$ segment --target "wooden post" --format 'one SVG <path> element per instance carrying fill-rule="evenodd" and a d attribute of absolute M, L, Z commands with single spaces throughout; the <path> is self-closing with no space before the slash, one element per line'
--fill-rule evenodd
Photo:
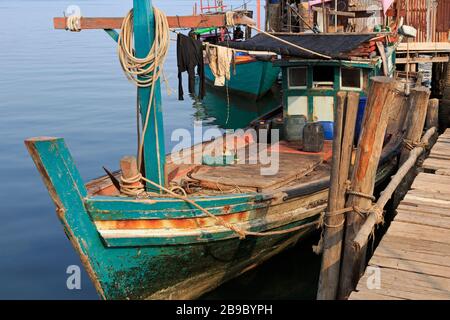
<path fill-rule="evenodd" d="M 154 84 L 154 96 L 152 105 L 149 107 L 149 102 L 151 87 L 138 88 L 138 97 L 140 105 L 141 119 L 145 122 L 148 108 L 150 108 L 150 114 L 147 129 L 145 135 L 143 155 L 144 165 L 144 176 L 148 179 L 163 186 L 164 184 L 164 171 L 165 155 L 164 134 L 161 102 L 160 81 L 158 80 Z M 134 32 L 136 57 L 141 58 L 146 57 L 153 43 L 155 34 L 155 24 L 152 4 L 152 0 L 133 0 L 134 8 Z M 162 191 L 149 184 L 148 183 L 147 189 L 158 193 Z"/>
<path fill-rule="evenodd" d="M 139 173 L 136 157 L 132 156 L 126 156 L 121 159 L 120 164 L 121 171 L 122 175 L 122 177 L 128 180 L 135 178 Z M 134 186 L 141 187 L 143 186 L 141 182 L 137 181 L 130 186 Z"/>
<path fill-rule="evenodd" d="M 349 195 L 347 200 L 346 207 L 357 207 L 363 210 L 367 210 L 371 208 L 372 204 L 372 200 L 360 195 L 372 195 L 374 190 L 375 179 L 382 148 L 389 115 L 389 108 L 395 96 L 394 86 L 395 82 L 394 79 L 386 77 L 374 77 L 369 91 L 367 104 L 365 110 L 361 136 L 359 141 L 355 165 L 353 172 Z M 361 266 L 365 258 L 364 249 L 360 254 L 355 255 L 352 249 L 353 240 L 358 232 L 360 227 L 363 222 L 363 218 L 355 211 L 352 211 L 347 214 L 342 266 L 340 275 L 339 298 L 346 298 L 354 288 L 361 274 Z M 355 194 L 356 191 L 359 195 Z"/>
<path fill-rule="evenodd" d="M 345 123 L 341 129 L 344 112 L 343 106 L 346 94 L 345 92 L 338 92 L 337 97 L 337 102 L 335 127 L 333 143 L 333 159 L 331 177 L 331 184 L 329 196 L 327 212 L 335 212 L 344 208 L 345 204 L 345 198 L 346 182 L 349 174 L 354 137 L 356 120 L 359 101 L 359 93 L 353 92 L 349 92 L 347 98 L 347 104 L 345 110 Z M 340 264 L 342 248 L 343 233 L 345 218 L 344 214 L 334 215 L 331 214 L 325 218 L 322 261 L 317 298 L 319 300 L 327 300 L 336 299 L 339 282 Z"/>
<path fill-rule="evenodd" d="M 409 157 L 392 178 L 390 182 L 379 198 L 376 204 L 378 208 L 383 209 L 392 196 L 396 189 L 414 165 L 415 165 L 418 158 L 425 150 L 425 146 L 419 146 L 410 151 Z M 353 248 L 357 252 L 367 246 L 368 241 L 373 229 L 379 221 L 379 218 L 377 212 L 371 212 L 355 238 Z M 430 127 L 421 140 L 421 143 L 428 144 L 430 139 L 437 131 L 437 127 Z"/>
<path fill-rule="evenodd" d="M 428 101 L 430 93 L 430 90 L 423 86 L 421 87 L 416 87 L 411 89 L 410 95 L 408 101 L 408 111 L 407 130 L 405 136 L 405 140 L 415 143 L 419 142 L 421 137 L 425 122 L 427 111 Z M 408 148 L 404 147 L 401 153 L 399 165 L 401 165 L 405 162 L 409 155 L 409 152 Z"/>
<path fill-rule="evenodd" d="M 425 128 L 428 129 L 434 127 L 438 128 L 439 102 L 439 100 L 434 98 L 429 100 L 428 105 L 426 119 Z"/>

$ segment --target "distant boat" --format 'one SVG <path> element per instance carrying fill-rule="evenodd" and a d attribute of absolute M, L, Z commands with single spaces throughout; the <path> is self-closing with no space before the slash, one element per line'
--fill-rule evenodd
<path fill-rule="evenodd" d="M 217 87 L 225 91 L 227 86 L 232 93 L 235 93 L 254 100 L 260 99 L 263 96 L 273 87 L 280 73 L 280 68 L 273 65 L 272 61 L 260 59 L 250 55 L 243 56 L 236 56 L 235 70 L 232 70 L 230 80 L 226 81 L 226 87 Z M 215 78 L 208 64 L 205 64 L 205 76 L 208 84 L 213 85 Z"/>
<path fill-rule="evenodd" d="M 194 106 L 198 112 L 197 116 L 202 119 L 209 118 L 213 118 L 211 125 L 216 125 L 223 129 L 239 129 L 247 127 L 252 121 L 272 110 L 280 106 L 281 96 L 280 88 L 276 86 L 260 99 L 251 103 L 246 99 L 237 95 L 231 95 L 227 100 L 226 93 L 219 87 L 207 86 L 205 96 L 200 103 L 195 103 Z"/>

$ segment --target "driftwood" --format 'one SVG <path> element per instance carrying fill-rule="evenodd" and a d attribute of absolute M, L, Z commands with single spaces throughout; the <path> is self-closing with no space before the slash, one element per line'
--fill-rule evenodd
<path fill-rule="evenodd" d="M 393 193 L 412 167 L 414 166 L 419 156 L 424 152 L 426 143 L 427 145 L 430 139 L 437 131 L 436 127 L 433 127 L 427 130 L 427 131 L 421 140 L 421 145 L 416 147 L 410 152 L 409 157 L 399 169 L 395 175 L 392 178 L 390 182 L 379 198 L 376 204 L 377 208 L 383 209 L 386 204 L 392 196 Z M 369 212 L 369 214 L 365 222 L 358 233 L 353 242 L 353 249 L 357 252 L 366 246 L 373 229 L 381 220 L 377 212 Z"/>
<path fill-rule="evenodd" d="M 395 97 L 395 80 L 387 77 L 373 77 L 369 93 L 364 118 L 361 136 L 359 141 L 355 165 L 352 176 L 351 188 L 346 205 L 346 207 L 359 208 L 363 210 L 368 210 L 372 205 L 372 200 L 366 196 L 361 195 L 372 195 L 374 190 L 375 179 L 389 116 L 389 109 Z M 342 265 L 340 277 L 339 298 L 345 298 L 353 291 L 362 272 L 364 264 L 365 254 L 364 250 L 360 250 L 359 254 L 355 254 L 353 248 L 353 241 L 358 232 L 364 220 L 362 216 L 354 210 L 349 212 L 346 219 L 345 240 Z"/>
<path fill-rule="evenodd" d="M 349 174 L 353 147 L 356 120 L 359 100 L 359 93 L 353 92 L 349 92 L 347 96 L 347 102 L 345 112 L 345 123 L 342 130 L 338 128 L 342 126 L 342 117 L 339 116 L 339 112 L 343 113 L 341 106 L 344 93 L 339 92 L 338 97 L 337 110 L 338 114 L 335 130 L 336 135 L 333 141 L 333 157 L 332 178 L 329 196 L 328 207 L 328 212 L 336 212 L 344 208 L 345 204 L 345 199 L 346 183 Z M 336 299 L 339 282 L 340 264 L 342 249 L 343 232 L 345 219 L 344 214 L 327 216 L 324 228 L 323 252 L 317 299 L 322 300 Z"/>

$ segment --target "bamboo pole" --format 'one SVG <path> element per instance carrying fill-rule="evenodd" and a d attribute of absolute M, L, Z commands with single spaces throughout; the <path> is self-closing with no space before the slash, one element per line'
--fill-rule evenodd
<path fill-rule="evenodd" d="M 408 113 L 407 128 L 405 136 L 405 140 L 406 140 L 412 143 L 416 143 L 420 140 L 424 126 L 427 112 L 428 101 L 430 93 L 430 91 L 427 87 L 420 86 L 411 89 L 408 101 Z M 400 167 L 408 158 L 409 154 L 408 148 L 403 148 L 401 154 L 399 163 Z"/>
<path fill-rule="evenodd" d="M 350 169 L 357 113 L 359 101 L 359 93 L 353 92 L 348 92 L 345 113 L 340 106 L 345 98 L 345 92 L 338 92 L 337 97 L 337 112 L 335 126 L 335 133 L 333 141 L 333 159 L 330 189 L 327 212 L 335 212 L 344 208 L 345 204 L 345 188 Z M 342 249 L 343 231 L 345 219 L 344 214 L 326 216 L 324 229 L 323 250 L 321 270 L 317 298 L 319 300 L 325 300 L 336 299 L 339 282 L 340 262 Z M 339 112 L 345 115 L 345 123 L 342 130 L 337 128 L 342 124 L 342 116 L 339 116 Z"/>
<path fill-rule="evenodd" d="M 359 208 L 362 210 L 368 210 L 372 205 L 372 200 L 360 195 L 372 195 L 374 190 L 375 179 L 382 148 L 389 115 L 389 109 L 395 97 L 395 92 L 394 87 L 395 83 L 394 79 L 386 77 L 373 77 L 369 93 L 364 118 L 361 136 L 359 141 L 355 165 L 352 176 L 351 189 L 347 200 L 346 207 Z M 347 213 L 342 265 L 340 275 L 339 298 L 346 298 L 354 288 L 361 274 L 362 264 L 365 258 L 364 249 L 356 256 L 352 248 L 353 241 L 363 222 L 363 217 L 355 211 Z"/>
<path fill-rule="evenodd" d="M 409 157 L 392 178 L 390 182 L 379 198 L 376 204 L 377 208 L 383 209 L 386 204 L 391 198 L 396 189 L 410 170 L 415 164 L 418 158 L 425 150 L 425 146 L 437 131 L 436 127 L 431 127 L 427 131 L 421 140 L 422 146 L 417 146 L 410 152 Z M 366 247 L 371 233 L 373 229 L 381 220 L 377 212 L 371 212 L 355 238 L 353 245 L 353 249 L 357 252 Z"/>

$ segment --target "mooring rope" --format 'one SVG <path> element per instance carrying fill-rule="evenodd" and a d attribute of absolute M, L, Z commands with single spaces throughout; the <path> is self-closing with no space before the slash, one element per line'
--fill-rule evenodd
<path fill-rule="evenodd" d="M 193 200 L 188 198 L 184 189 L 180 186 L 175 186 L 171 189 L 166 188 L 144 177 L 140 173 L 135 176 L 127 179 L 121 177 L 121 193 L 130 196 L 134 196 L 139 198 L 153 196 L 165 196 L 145 191 L 144 186 L 141 182 L 142 181 L 146 182 L 158 188 L 172 197 L 182 200 L 192 205 L 216 221 L 220 225 L 238 234 L 240 239 L 244 239 L 248 236 L 265 236 L 280 235 L 297 231 L 319 224 L 318 221 L 309 222 L 292 228 L 274 231 L 260 232 L 254 232 L 245 230 L 233 224 L 229 223 L 220 217 L 211 213 Z M 179 195 L 173 191 L 183 189 L 183 195 Z M 321 221 L 322 217 L 318 220 Z"/>

